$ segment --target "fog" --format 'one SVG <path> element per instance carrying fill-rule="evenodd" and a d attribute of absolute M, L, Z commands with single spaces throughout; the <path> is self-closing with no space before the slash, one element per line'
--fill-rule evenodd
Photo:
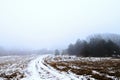
<path fill-rule="evenodd" d="M 8 0 L 0 0 L 0 46 L 5 48 L 8 49 L 34 49 L 32 50 L 45 48 L 54 50 L 55 49 L 62 49 L 67 48 L 67 47 L 70 43 L 74 43 L 78 38 L 83 39 L 87 37 L 87 36 L 91 34 L 102 33 L 113 33 L 120 34 L 120 1 L 118 0 L 58 0 Z"/>

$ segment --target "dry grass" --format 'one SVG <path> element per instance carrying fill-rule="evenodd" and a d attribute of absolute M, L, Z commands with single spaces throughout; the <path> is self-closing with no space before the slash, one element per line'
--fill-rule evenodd
<path fill-rule="evenodd" d="M 34 58 L 30 56 L 12 56 L 6 57 L 8 56 L 4 57 L 0 57 L 0 78 L 2 78 L 4 80 L 20 80 L 20 79 L 25 77 L 24 71 L 27 66 L 28 62 L 29 62 Z"/>
<path fill-rule="evenodd" d="M 111 59 L 113 58 L 109 59 L 105 58 L 104 59 L 100 58 L 99 60 L 94 61 L 90 60 L 87 58 L 82 59 L 80 58 L 74 59 L 70 58 L 68 58 L 72 60 L 66 60 L 61 58 L 63 57 L 54 57 L 54 59 L 50 58 L 46 58 L 46 61 L 45 62 L 56 69 L 60 71 L 69 72 L 75 73 L 77 75 L 89 75 L 93 78 L 100 80 L 112 80 L 116 78 L 116 79 L 120 80 L 120 59 Z"/>

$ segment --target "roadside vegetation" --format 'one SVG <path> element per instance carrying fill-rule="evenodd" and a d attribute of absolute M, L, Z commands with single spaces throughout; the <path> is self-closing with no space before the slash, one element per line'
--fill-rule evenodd
<path fill-rule="evenodd" d="M 0 57 L 0 80 L 19 80 L 25 77 L 26 77 L 25 72 L 25 70 L 28 64 L 34 57 L 26 56 L 2 56 L 4 57 Z"/>
<path fill-rule="evenodd" d="M 114 79 L 119 80 L 120 78 L 120 59 L 115 59 L 108 57 L 101 58 L 97 57 L 98 58 L 92 57 L 79 57 L 63 56 L 57 56 L 59 57 L 50 58 L 46 58 L 46 63 L 48 64 L 57 70 L 61 71 L 59 72 L 64 72 L 69 73 L 67 74 L 73 73 L 79 76 L 88 76 L 95 79 L 100 80 L 116 80 Z M 89 77 L 88 80 L 90 79 Z"/>

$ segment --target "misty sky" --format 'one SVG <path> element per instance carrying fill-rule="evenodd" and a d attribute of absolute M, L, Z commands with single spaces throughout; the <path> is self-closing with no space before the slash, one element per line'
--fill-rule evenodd
<path fill-rule="evenodd" d="M 66 48 L 70 43 L 74 43 L 78 38 L 83 39 L 87 37 L 89 35 L 97 33 L 115 33 L 120 34 L 120 0 L 0 0 L 0 46 L 11 49 L 17 49 L 21 48 L 26 49 L 34 49 L 49 48 L 47 49 Z"/>

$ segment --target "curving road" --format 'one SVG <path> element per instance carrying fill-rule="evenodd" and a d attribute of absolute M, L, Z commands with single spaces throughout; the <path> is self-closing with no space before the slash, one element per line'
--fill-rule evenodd
<path fill-rule="evenodd" d="M 26 73 L 27 77 L 21 80 L 73 80 L 71 78 L 67 76 L 63 73 L 62 74 L 59 72 L 45 65 L 44 64 L 44 58 L 45 58 L 49 55 L 44 55 L 40 56 L 34 60 L 31 61 L 25 73 Z"/>

